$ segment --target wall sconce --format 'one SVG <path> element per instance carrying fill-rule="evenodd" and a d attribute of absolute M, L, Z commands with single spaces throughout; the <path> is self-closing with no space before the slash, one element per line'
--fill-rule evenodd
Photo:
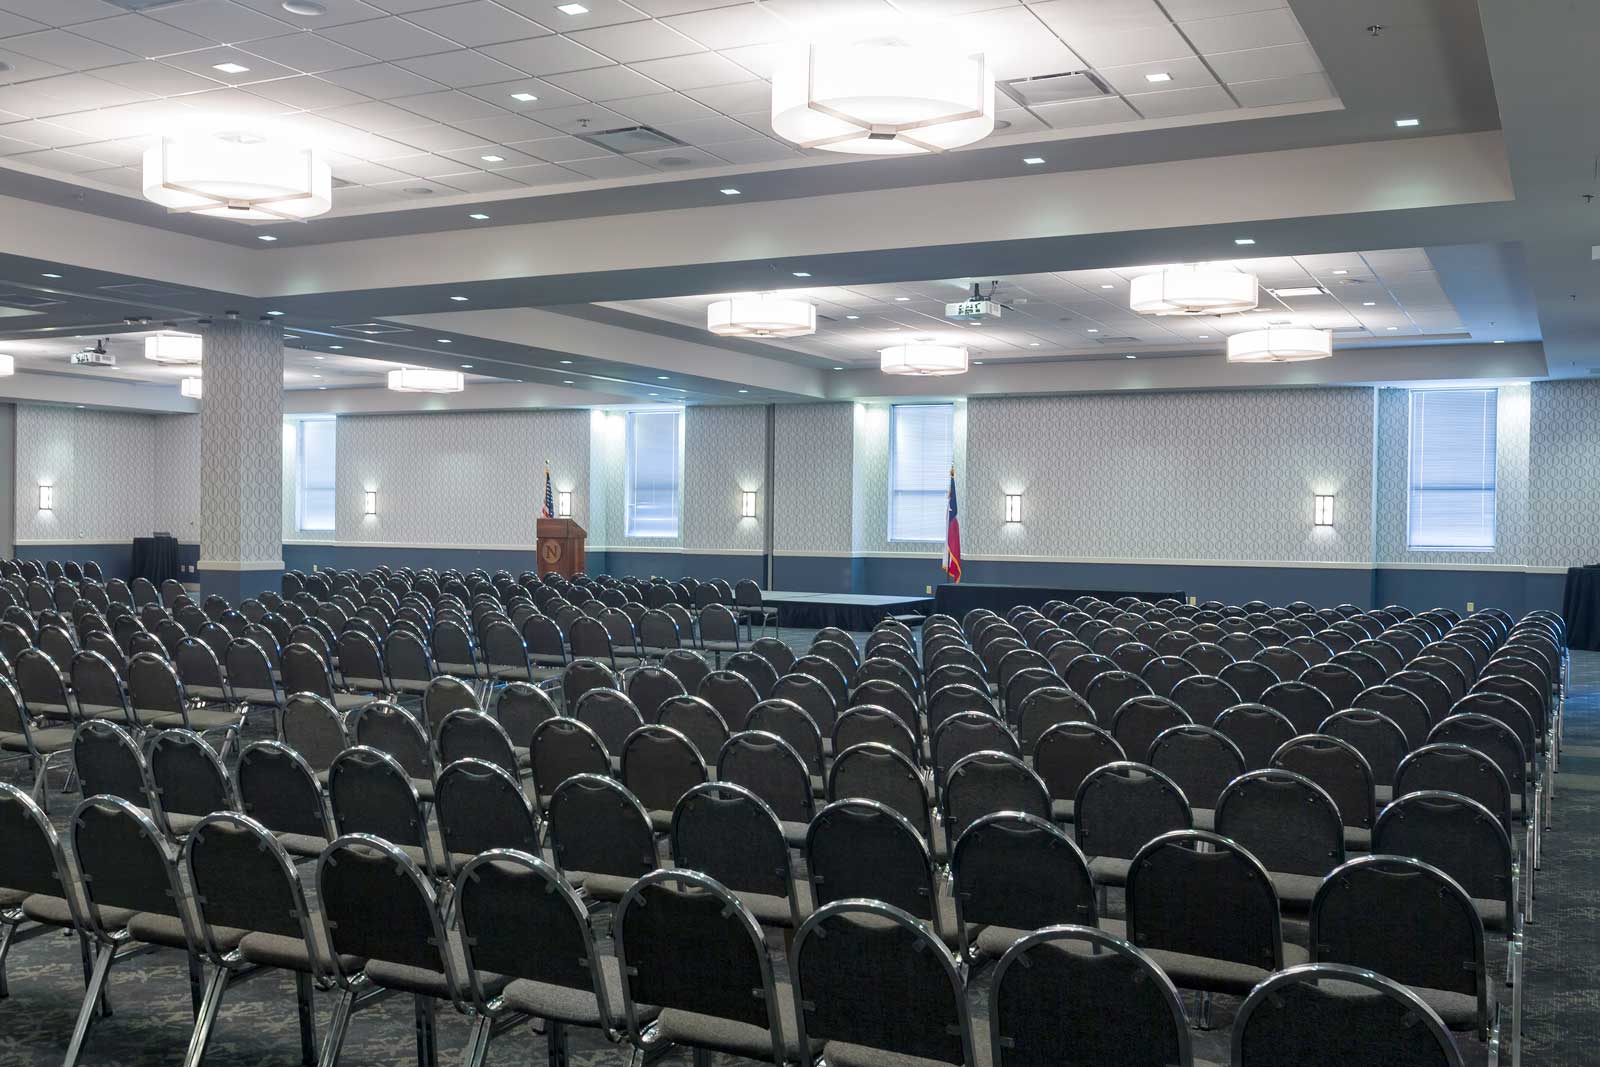
<path fill-rule="evenodd" d="M 753 519 L 757 517 L 757 495 L 756 491 L 741 490 L 740 518 L 745 519 Z"/>
<path fill-rule="evenodd" d="M 572 513 L 572 495 L 571 491 L 558 491 L 556 497 L 556 516 L 563 518 L 570 518 Z"/>
<path fill-rule="evenodd" d="M 364 514 L 367 516 L 375 516 L 377 513 L 377 490 L 364 490 Z"/>
<path fill-rule="evenodd" d="M 1334 523 L 1334 494 L 1316 494 L 1314 498 L 1314 527 L 1332 527 Z"/>
<path fill-rule="evenodd" d="M 1022 519 L 1022 494 L 1005 494 L 1005 523 L 1020 523 Z"/>
<path fill-rule="evenodd" d="M 54 495 L 53 492 L 53 485 L 40 483 L 38 487 L 38 508 L 42 511 L 49 511 L 53 510 Z"/>

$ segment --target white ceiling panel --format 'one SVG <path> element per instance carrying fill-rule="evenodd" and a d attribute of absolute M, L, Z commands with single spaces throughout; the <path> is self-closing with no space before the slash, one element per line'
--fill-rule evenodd
<path fill-rule="evenodd" d="M 329 72 L 320 75 L 330 82 L 377 100 L 383 100 L 423 93 L 441 88 L 439 83 L 390 64 L 381 63 Z"/>
<path fill-rule="evenodd" d="M 618 63 L 632 63 L 644 60 L 658 59 L 687 54 L 703 50 L 703 46 L 661 22 L 647 20 L 570 33 L 570 38 Z"/>
<path fill-rule="evenodd" d="M 475 46 L 546 35 L 553 31 L 533 19 L 525 17 L 489 0 L 473 0 L 467 3 L 415 12 L 407 16 L 407 20 L 464 46 Z M 557 14 L 550 4 L 550 14 Z"/>
<path fill-rule="evenodd" d="M 737 6 L 715 8 L 662 19 L 664 23 L 707 48 L 720 49 L 773 42 L 787 38 L 791 31 L 788 25 L 774 15 L 766 6 L 746 3 Z"/>
<path fill-rule="evenodd" d="M 1305 102 L 1329 98 L 1334 95 L 1333 87 L 1324 74 L 1307 74 L 1293 77 L 1234 83 L 1230 83 L 1230 88 L 1243 107 L 1256 107 Z"/>
<path fill-rule="evenodd" d="M 664 92 L 664 86 L 627 66 L 616 65 L 547 76 L 548 81 L 572 94 L 575 98 L 603 102 Z"/>
<path fill-rule="evenodd" d="M 325 36 L 382 60 L 395 60 L 447 51 L 455 47 L 453 42 L 412 23 L 396 17 L 387 18 L 330 28 L 323 32 Z"/>
<path fill-rule="evenodd" d="M 455 51 L 400 60 L 397 65 L 443 84 L 458 88 L 498 83 L 516 77 L 519 71 L 471 49 Z"/>
<path fill-rule="evenodd" d="M 1305 40 L 1304 32 L 1290 9 L 1283 7 L 1274 9 L 1178 23 L 1181 29 L 1197 49 L 1206 54 L 1297 43 Z"/>
<path fill-rule="evenodd" d="M 308 73 L 365 65 L 371 62 L 373 57 L 318 34 L 295 33 L 286 36 L 250 42 L 243 50 L 301 72 Z"/>
<path fill-rule="evenodd" d="M 153 9 L 149 17 L 217 42 L 240 43 L 292 32 L 296 28 L 292 23 L 271 17 L 229 0 L 193 0 L 185 3 Z"/>
<path fill-rule="evenodd" d="M 1226 82 L 1251 81 L 1318 73 L 1322 70 L 1321 62 L 1307 42 L 1208 54 L 1205 58 L 1220 79 Z"/>
<path fill-rule="evenodd" d="M 633 65 L 635 69 L 669 88 L 684 91 L 712 86 L 743 83 L 748 82 L 753 71 L 716 53 L 705 52 L 696 54 L 642 62 Z M 754 48 L 764 48 L 768 46 L 750 46 Z"/>
<path fill-rule="evenodd" d="M 1222 86 L 1207 87 L 1142 94 L 1131 99 L 1131 103 L 1147 118 L 1166 118 L 1236 109 L 1237 105 Z"/>
<path fill-rule="evenodd" d="M 599 53 L 563 36 L 548 36 L 528 40 L 484 46 L 481 50 L 486 54 L 530 75 L 541 76 L 608 65 L 611 61 Z"/>
<path fill-rule="evenodd" d="M 116 17 L 86 22 L 75 26 L 73 32 L 103 44 L 125 50 L 149 58 L 206 47 L 214 42 L 210 39 L 167 24 L 141 14 L 127 14 Z M 7 30 L 0 20 L 0 35 L 8 35 L 15 31 Z"/>

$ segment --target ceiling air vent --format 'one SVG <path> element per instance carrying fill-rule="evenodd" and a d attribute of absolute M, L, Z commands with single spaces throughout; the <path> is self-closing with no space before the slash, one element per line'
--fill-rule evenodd
<path fill-rule="evenodd" d="M 640 125 L 601 131 L 582 131 L 575 134 L 577 138 L 617 154 L 628 155 L 683 146 L 684 142 L 647 126 Z"/>
<path fill-rule="evenodd" d="M 1043 105 L 1106 96 L 1109 92 L 1107 85 L 1087 70 L 1000 81 L 999 87 L 1023 106 Z"/>

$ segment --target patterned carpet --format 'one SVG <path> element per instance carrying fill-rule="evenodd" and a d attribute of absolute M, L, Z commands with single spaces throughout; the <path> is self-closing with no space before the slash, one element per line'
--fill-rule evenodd
<path fill-rule="evenodd" d="M 1574 653 L 1575 697 L 1567 701 L 1566 760 L 1557 781 L 1556 828 L 1546 839 L 1535 925 L 1528 927 L 1525 1063 L 1533 1067 L 1589 1067 L 1600 1044 L 1600 854 L 1600 653 Z M 115 1015 L 96 1024 L 83 1063 L 98 1067 L 153 1067 L 180 1062 L 192 1027 L 186 965 L 180 953 L 164 951 L 126 961 L 114 969 L 111 989 Z M 7 967 L 10 996 L 0 1001 L 0 1067 L 32 1067 L 59 1063 L 80 1002 L 83 987 L 77 954 L 68 937 L 49 935 L 14 948 Z M 272 972 L 235 988 L 226 1001 L 206 1063 L 223 1067 L 299 1063 L 298 1027 L 291 980 Z M 410 998 L 392 997 L 355 1015 L 341 1062 L 354 1065 L 392 1065 L 413 1062 L 415 1046 Z M 495 1065 L 543 1061 L 544 1040 L 521 1028 L 496 1040 L 488 1061 Z M 628 1055 L 591 1032 L 573 1031 L 573 1067 L 626 1064 Z M 443 1062 L 457 1062 L 467 1035 L 466 1021 L 447 1006 L 438 1013 L 439 1051 Z M 1226 1029 L 1195 1034 L 1197 1057 L 1210 1064 L 1226 1063 Z M 988 993 L 986 972 L 980 972 L 971 989 L 975 1016 L 982 1020 Z M 1230 1023 L 1237 1002 L 1220 997 L 1216 1021 L 1220 1028 Z M 332 1007 L 332 995 L 317 994 L 319 1035 Z M 52 798 L 58 824 L 76 797 Z M 6 779 L 27 785 L 19 768 L 0 768 Z M 675 1053 L 660 1060 L 665 1064 L 689 1064 L 688 1053 Z M 718 1065 L 746 1062 L 718 1056 Z"/>

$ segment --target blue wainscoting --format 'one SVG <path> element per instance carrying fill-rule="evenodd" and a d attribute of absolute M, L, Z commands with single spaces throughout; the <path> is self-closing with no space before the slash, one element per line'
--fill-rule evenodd
<path fill-rule="evenodd" d="M 278 592 L 281 588 L 283 570 L 273 569 L 241 571 L 201 569 L 197 571 L 196 579 L 204 596 L 219 595 L 236 605 L 265 591 Z"/>
<path fill-rule="evenodd" d="M 49 560 L 87 562 L 92 560 L 100 566 L 105 579 L 119 578 L 127 581 L 131 563 L 131 542 L 100 544 L 20 545 L 15 547 L 16 559 L 21 560 L 33 560 L 41 563 Z"/>
<path fill-rule="evenodd" d="M 1349 602 L 1365 608 L 1372 606 L 1372 572 L 1366 568 L 1269 567 L 1104 563 L 1062 563 L 971 560 L 964 566 L 965 581 L 1054 586 L 1069 588 L 1142 591 L 1182 591 L 1200 601 L 1214 600 L 1237 604 L 1257 599 L 1276 605 L 1300 598 L 1321 606 Z"/>
<path fill-rule="evenodd" d="M 430 567 L 440 570 L 452 568 L 465 571 L 480 567 L 488 571 L 506 570 L 516 574 L 536 568 L 536 558 L 532 546 L 525 550 L 453 549 L 432 548 L 311 545 L 287 542 L 282 546 L 285 568 L 310 572 L 313 568 L 369 570 L 381 565 L 421 568 Z M 588 562 L 592 570 L 596 565 L 592 555 Z"/>

